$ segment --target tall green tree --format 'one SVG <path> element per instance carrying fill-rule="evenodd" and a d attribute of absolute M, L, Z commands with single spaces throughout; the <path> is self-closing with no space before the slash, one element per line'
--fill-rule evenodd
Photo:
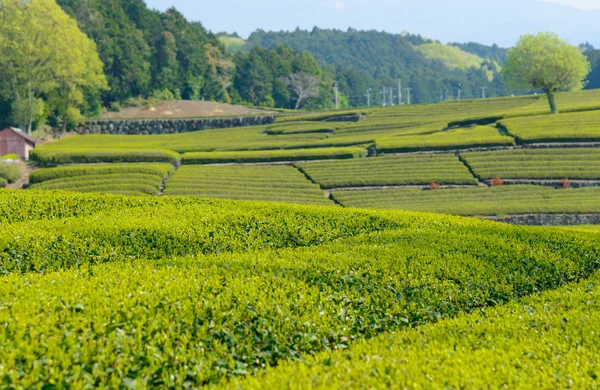
<path fill-rule="evenodd" d="M 573 46 L 562 40 L 554 33 L 540 33 L 536 35 L 524 35 L 513 49 L 509 51 L 505 65 L 502 72 L 509 86 L 516 88 L 525 88 L 532 87 L 546 92 L 552 115 L 558 113 L 555 97 L 555 93 L 561 91 L 574 91 L 583 89 L 584 81 L 590 70 L 590 65 L 587 59 L 577 47 Z"/>
<path fill-rule="evenodd" d="M 102 64 L 98 57 L 95 44 L 79 30 L 76 21 L 71 18 L 52 0 L 32 0 L 24 2 L 20 0 L 0 0 L 0 67 L 3 76 L 0 92 L 13 101 L 13 114 L 23 128 L 30 132 L 32 128 L 32 124 L 39 112 L 39 98 L 44 94 L 48 94 L 60 90 L 67 94 L 74 94 L 76 90 L 83 88 L 106 88 L 106 80 L 102 71 Z M 73 99 L 65 98 L 67 102 L 64 106 L 66 111 L 75 104 Z"/>
<path fill-rule="evenodd" d="M 177 45 L 173 34 L 165 31 L 158 47 L 157 60 L 158 71 L 156 77 L 156 88 L 163 90 L 163 89 L 174 90 L 178 91 L 178 78 L 179 64 L 177 60 Z"/>

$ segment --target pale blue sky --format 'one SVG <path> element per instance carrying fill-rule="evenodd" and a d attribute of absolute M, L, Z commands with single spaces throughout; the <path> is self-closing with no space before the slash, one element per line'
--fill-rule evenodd
<path fill-rule="evenodd" d="M 313 27 L 346 29 L 350 27 L 361 29 L 374 29 L 397 33 L 407 31 L 443 41 L 473 41 L 488 44 L 497 43 L 502 46 L 511 46 L 521 34 L 542 31 L 553 31 L 575 44 L 588 41 L 600 47 L 600 0 L 383 0 L 179 0 L 146 0 L 150 7 L 163 10 L 173 5 L 191 20 L 199 21 L 212 31 L 236 32 L 245 37 L 258 28 L 266 30 L 292 30 L 298 27 L 309 30 Z"/>

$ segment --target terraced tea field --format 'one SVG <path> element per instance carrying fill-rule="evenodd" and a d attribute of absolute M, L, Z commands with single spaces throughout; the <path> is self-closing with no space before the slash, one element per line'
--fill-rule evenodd
<path fill-rule="evenodd" d="M 488 126 L 478 126 L 473 128 L 463 129 L 456 129 L 424 135 L 406 136 L 395 136 L 381 139 L 377 141 L 376 145 L 378 152 L 385 153 L 394 153 L 445 150 L 454 150 L 485 147 L 510 146 L 514 146 L 514 139 L 510 137 L 502 135 L 496 128 Z"/>
<path fill-rule="evenodd" d="M 348 187 L 391 186 L 410 185 L 430 185 L 433 181 L 445 185 L 476 185 L 477 182 L 458 158 L 450 154 L 423 154 L 421 155 L 401 155 L 387 156 L 356 160 L 316 162 L 297 164 L 300 169 L 313 181 L 325 189 Z"/>
<path fill-rule="evenodd" d="M 40 190 L 57 190 L 79 192 L 95 192 L 142 196 L 153 195 L 158 195 L 165 179 L 175 172 L 175 167 L 169 164 L 100 164 L 88 166 L 70 166 L 55 168 L 38 169 L 30 175 L 31 189 Z"/>
<path fill-rule="evenodd" d="M 595 191 L 587 192 L 583 199 L 547 192 L 549 188 L 525 187 L 507 189 L 505 193 L 488 187 L 499 184 L 510 185 L 531 184 L 558 187 L 600 186 L 600 140 L 598 130 L 600 91 L 557 94 L 557 101 L 564 114 L 548 116 L 545 96 L 532 96 L 445 102 L 440 104 L 416 106 L 374 107 L 363 109 L 281 116 L 271 125 L 198 131 L 178 134 L 146 135 L 85 135 L 66 138 L 37 148 L 31 155 L 41 168 L 75 164 L 72 169 L 82 169 L 82 175 L 72 180 L 61 178 L 36 184 L 36 173 L 32 178 L 32 189 L 52 189 L 154 195 L 173 195 L 323 204 L 339 204 L 351 207 L 403 208 L 466 215 L 492 216 L 497 214 L 554 213 L 565 214 L 596 213 L 596 209 L 588 205 L 600 201 Z M 140 172 L 88 174 L 85 167 L 103 164 L 130 166 L 135 163 L 160 163 L 172 163 L 172 173 L 150 177 Z M 473 191 L 482 196 L 455 196 L 459 193 L 450 189 L 464 187 L 483 187 Z M 434 199 L 415 189 L 441 189 Z M 560 199 L 541 205 L 535 204 L 551 194 Z M 338 190 L 368 188 L 367 192 L 342 192 Z M 403 193 L 415 197 L 415 202 L 408 202 Z M 436 199 L 449 198 L 438 206 Z"/>
<path fill-rule="evenodd" d="M 0 191 L 0 388 L 223 388 L 232 389 L 327 388 L 600 388 L 598 357 L 600 237 L 595 226 L 563 227 L 523 227 L 486 221 L 490 216 L 600 224 L 600 148 L 581 140 L 593 140 L 597 91 L 559 95 L 560 106 L 576 112 L 549 118 L 539 96 L 295 115 L 279 118 L 273 125 L 162 135 L 132 136 L 103 134 L 71 137 L 36 148 L 29 191 Z M 15 171 L 0 164 L 0 181 L 14 181 Z M 513 179 L 560 186 L 507 185 Z M 568 189 L 569 179 L 590 187 Z M 464 219 L 444 214 L 482 217 Z M 561 143 L 554 149 L 541 143 Z"/>
<path fill-rule="evenodd" d="M 570 113 L 559 115 L 552 115 L 521 117 L 503 120 L 499 122 L 510 134 L 516 138 L 518 142 L 525 143 L 588 142 L 600 142 L 600 111 Z"/>
<path fill-rule="evenodd" d="M 600 180 L 600 149 L 581 148 L 559 149 L 529 149 L 487 152 L 475 152 L 461 153 L 461 157 L 472 167 L 474 173 L 483 179 L 489 180 L 498 177 L 505 179 L 549 179 L 560 180 L 564 178 L 575 180 Z"/>
<path fill-rule="evenodd" d="M 183 166 L 167 183 L 164 195 L 191 195 L 195 196 L 247 200 L 260 200 L 277 202 L 302 203 L 329 205 L 333 204 L 315 184 L 310 182 L 300 172 L 289 166 L 267 166 L 263 167 L 247 166 Z"/>

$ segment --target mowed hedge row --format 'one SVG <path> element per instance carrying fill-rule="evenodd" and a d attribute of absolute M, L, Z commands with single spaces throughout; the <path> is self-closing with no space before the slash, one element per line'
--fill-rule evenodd
<path fill-rule="evenodd" d="M 10 298 L 10 310 L 0 310 L 1 382 L 29 388 L 56 385 L 75 387 L 198 387 L 227 381 L 233 377 L 256 373 L 265 368 L 324 351 L 346 349 L 359 341 L 386 332 L 422 325 L 558 287 L 591 275 L 600 267 L 600 238 L 597 234 L 515 227 L 475 220 L 397 212 L 371 212 L 330 208 L 165 198 L 142 204 L 138 198 L 92 196 L 91 200 L 103 200 L 107 209 L 78 218 L 48 219 L 9 224 L 0 238 L 2 262 L 5 274 L 0 294 Z M 87 196 L 57 195 L 57 209 Z M 21 193 L 0 196 L 14 197 L 11 204 L 18 206 Z M 130 200 L 134 207 L 114 208 Z M 182 258 L 172 256 L 196 253 L 206 254 Z"/>
<path fill-rule="evenodd" d="M 470 216 L 485 216 L 529 214 L 586 214 L 591 213 L 600 214 L 600 187 L 562 190 L 558 190 L 548 187 L 524 185 L 512 185 L 503 187 L 485 188 L 467 188 L 426 191 L 418 189 L 383 189 L 356 191 L 333 191 L 333 198 L 346 207 L 396 209 Z"/>
<path fill-rule="evenodd" d="M 187 195 L 244 200 L 255 200 L 279 202 L 319 204 L 324 205 L 334 205 L 317 185 L 313 184 L 295 168 L 288 166 L 191 166 L 187 165 L 180 168 L 177 172 L 166 184 L 165 195 Z"/>
<path fill-rule="evenodd" d="M 310 179 L 319 184 L 325 189 L 348 187 L 410 185 L 429 185 L 433 180 L 441 184 L 476 185 L 477 181 L 470 173 L 468 169 L 453 154 L 417 154 L 413 155 L 396 155 L 344 161 L 332 161 L 296 164 Z"/>
<path fill-rule="evenodd" d="M 551 149 L 527 149 L 485 152 L 467 152 L 461 153 L 461 157 L 470 165 L 476 175 L 484 179 L 490 180 L 499 177 L 503 179 L 549 179 L 560 180 L 564 178 L 586 180 L 600 180 L 600 149 L 594 148 L 553 148 Z"/>
<path fill-rule="evenodd" d="M 147 162 L 155 162 L 178 163 L 181 159 L 181 155 L 173 151 L 165 149 L 122 149 L 117 147 L 113 148 L 97 148 L 90 142 L 89 146 L 72 148 L 54 144 L 50 144 L 41 146 L 32 151 L 30 156 L 31 160 L 36 161 L 43 165 L 75 164 L 98 163 L 124 163 Z"/>
<path fill-rule="evenodd" d="M 255 151 L 215 152 L 193 152 L 183 154 L 183 164 L 208 164 L 231 163 L 283 162 L 306 160 L 348 159 L 365 157 L 367 150 L 363 147 L 348 147 L 346 148 L 322 148 Z"/>
<path fill-rule="evenodd" d="M 326 388 L 515 388 L 560 389 L 572 388 L 591 389 L 600 387 L 600 369 L 597 364 L 600 353 L 600 333 L 597 328 L 600 318 L 600 274 L 595 274 L 591 279 L 533 296 L 492 309 L 479 310 L 437 323 L 359 342 L 348 350 L 323 353 L 295 362 L 287 362 L 255 377 L 235 381 L 222 387 L 249 389 L 293 388 L 297 389 Z"/>

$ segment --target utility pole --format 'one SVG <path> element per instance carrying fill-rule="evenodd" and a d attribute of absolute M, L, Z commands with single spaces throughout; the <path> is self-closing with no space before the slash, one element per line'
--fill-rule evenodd
<path fill-rule="evenodd" d="M 333 85 L 335 92 L 336 110 L 340 109 L 339 108 L 339 92 L 338 85 L 339 84 L 335 83 Z"/>
<path fill-rule="evenodd" d="M 394 96 L 393 87 L 390 87 L 389 90 L 389 104 L 390 106 L 394 106 Z"/>
<path fill-rule="evenodd" d="M 372 89 L 370 87 L 367 91 L 368 107 L 372 106 L 371 105 L 371 93 Z"/>
<path fill-rule="evenodd" d="M 460 84 L 457 84 L 458 94 L 458 98 L 459 102 L 461 100 L 462 84 L 458 83 Z"/>
<path fill-rule="evenodd" d="M 411 96 L 410 94 L 412 90 L 412 88 L 406 88 L 407 96 L 407 105 L 410 105 L 411 103 Z"/>
<path fill-rule="evenodd" d="M 398 97 L 399 105 L 402 105 L 402 81 L 399 77 L 398 82 L 398 88 L 399 92 L 398 93 Z"/>
<path fill-rule="evenodd" d="M 383 87 L 382 98 L 382 104 L 384 108 L 386 105 L 386 87 Z"/>
<path fill-rule="evenodd" d="M 482 94 L 482 99 L 485 99 L 486 97 L 486 93 L 487 87 L 483 87 L 481 88 Z"/>

